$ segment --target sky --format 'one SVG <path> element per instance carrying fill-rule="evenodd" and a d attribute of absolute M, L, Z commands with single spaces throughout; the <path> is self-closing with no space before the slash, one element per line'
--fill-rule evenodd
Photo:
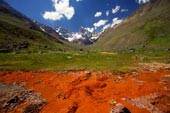
<path fill-rule="evenodd" d="M 101 31 L 107 28 L 115 25 L 120 23 L 128 16 L 137 9 L 140 5 L 149 1 L 150 0 L 4 0 L 7 2 L 13 7 L 28 17 L 43 24 L 53 27 L 60 26 L 74 32 L 77 32 L 82 27 L 92 32 L 94 31 L 97 32 Z"/>

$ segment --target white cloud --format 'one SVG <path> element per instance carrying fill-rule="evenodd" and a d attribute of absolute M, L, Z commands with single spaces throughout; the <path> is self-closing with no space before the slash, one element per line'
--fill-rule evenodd
<path fill-rule="evenodd" d="M 107 20 L 99 20 L 99 21 L 93 24 L 96 30 L 98 27 L 104 26 L 108 21 L 109 20 Z"/>
<path fill-rule="evenodd" d="M 118 17 L 114 18 L 113 18 L 111 26 L 112 27 L 122 22 L 123 20 L 118 18 Z"/>
<path fill-rule="evenodd" d="M 85 29 L 92 33 L 93 31 L 94 33 L 94 28 L 90 28 L 89 27 L 85 28 Z"/>
<path fill-rule="evenodd" d="M 80 2 L 84 0 L 76 0 L 76 2 Z"/>
<path fill-rule="evenodd" d="M 121 12 L 127 12 L 129 10 L 127 9 L 121 9 Z"/>
<path fill-rule="evenodd" d="M 104 26 L 102 30 L 104 31 L 106 29 L 112 26 L 110 25 L 112 24 L 108 24 Z"/>
<path fill-rule="evenodd" d="M 109 12 L 110 13 L 108 9 L 106 12 L 106 16 L 109 16 Z"/>
<path fill-rule="evenodd" d="M 118 12 L 120 10 L 120 6 L 116 5 L 116 7 L 112 9 L 112 13 L 114 14 Z"/>
<path fill-rule="evenodd" d="M 69 20 L 72 18 L 75 12 L 74 9 L 75 8 L 69 5 L 69 0 L 52 0 L 54 8 L 55 8 L 55 11 L 44 11 L 46 12 L 42 15 L 44 19 L 53 20 L 53 21 L 60 20 L 65 17 Z"/>
<path fill-rule="evenodd" d="M 53 12 L 48 12 L 46 11 L 43 15 L 44 20 L 45 19 L 54 20 L 59 20 L 64 17 L 62 16 L 64 15 L 62 15 L 57 12 L 55 12 L 51 11 Z"/>
<path fill-rule="evenodd" d="M 151 0 L 137 0 L 138 3 L 141 4 L 149 2 Z"/>
<path fill-rule="evenodd" d="M 102 14 L 102 12 L 96 12 L 94 16 L 95 17 L 100 17 Z"/>

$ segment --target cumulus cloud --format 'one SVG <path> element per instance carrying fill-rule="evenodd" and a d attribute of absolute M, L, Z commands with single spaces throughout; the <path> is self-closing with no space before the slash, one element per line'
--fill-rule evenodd
<path fill-rule="evenodd" d="M 114 14 L 118 12 L 120 10 L 120 6 L 116 5 L 116 7 L 112 9 L 112 13 Z"/>
<path fill-rule="evenodd" d="M 118 18 L 118 17 L 114 18 L 112 20 L 111 28 L 112 27 L 122 22 L 123 20 Z"/>
<path fill-rule="evenodd" d="M 108 21 L 109 20 L 107 20 L 99 20 L 99 21 L 93 24 L 96 30 L 98 27 L 104 26 Z"/>
<path fill-rule="evenodd" d="M 127 9 L 121 9 L 121 12 L 127 12 L 129 10 Z"/>
<path fill-rule="evenodd" d="M 102 12 L 96 12 L 94 16 L 95 17 L 100 17 L 102 14 Z"/>
<path fill-rule="evenodd" d="M 109 16 L 109 12 L 110 13 L 108 9 L 106 12 L 106 16 Z"/>
<path fill-rule="evenodd" d="M 42 15 L 44 19 L 56 21 L 56 20 L 60 20 L 65 17 L 69 20 L 74 16 L 75 10 L 74 12 L 74 7 L 70 6 L 69 1 L 70 0 L 52 0 L 54 8 L 55 8 L 55 11 L 44 11 L 46 12 Z"/>
<path fill-rule="evenodd" d="M 93 31 L 94 33 L 94 28 L 90 28 L 89 27 L 85 28 L 85 29 L 92 33 Z"/>
<path fill-rule="evenodd" d="M 137 0 L 138 3 L 141 4 L 149 2 L 151 0 Z"/>

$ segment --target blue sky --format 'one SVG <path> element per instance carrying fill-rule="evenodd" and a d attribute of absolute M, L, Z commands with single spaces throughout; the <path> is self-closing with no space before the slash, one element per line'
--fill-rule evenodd
<path fill-rule="evenodd" d="M 13 7 L 24 14 L 28 17 L 39 22 L 47 25 L 52 27 L 59 26 L 70 30 L 75 32 L 79 30 L 81 26 L 91 31 L 100 31 L 107 27 L 114 26 L 114 25 L 119 23 L 125 18 L 133 12 L 143 3 L 147 2 L 149 0 L 4 0 L 6 1 Z"/>

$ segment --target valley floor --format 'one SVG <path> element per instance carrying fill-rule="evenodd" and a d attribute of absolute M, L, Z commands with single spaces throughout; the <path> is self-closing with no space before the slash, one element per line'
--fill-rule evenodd
<path fill-rule="evenodd" d="M 135 69 L 131 72 L 125 74 L 115 75 L 111 73 L 107 72 L 95 71 L 73 71 L 53 72 L 41 71 L 37 72 L 9 71 L 0 71 L 0 82 L 4 84 L 14 84 L 24 88 L 28 89 L 29 95 L 32 94 L 29 98 L 24 101 L 18 103 L 19 98 L 11 102 L 12 98 L 18 94 L 17 97 L 22 97 L 19 93 L 15 93 L 14 92 L 10 98 L 10 102 L 7 98 L 3 100 L 3 98 L 7 97 L 3 95 L 2 91 L 0 91 L 0 110 L 2 113 L 4 109 L 5 111 L 4 102 L 8 109 L 7 112 L 14 113 L 20 113 L 24 111 L 24 113 L 30 113 L 28 112 L 36 113 L 39 111 L 42 113 L 108 113 L 112 113 L 115 108 L 119 103 L 126 107 L 132 113 L 150 113 L 148 112 L 157 113 L 166 113 L 170 112 L 170 66 L 168 65 L 158 64 L 142 64 L 142 66 Z M 39 100 L 30 101 L 33 97 L 32 95 L 40 95 Z M 39 102 L 44 104 L 34 104 Z M 9 106 L 13 106 L 12 110 Z"/>

